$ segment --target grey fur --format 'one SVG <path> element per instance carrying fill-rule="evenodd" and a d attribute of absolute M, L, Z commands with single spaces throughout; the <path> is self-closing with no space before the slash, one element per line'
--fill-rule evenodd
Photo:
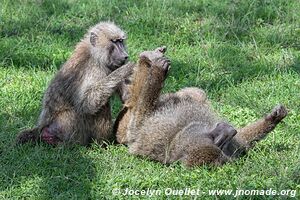
<path fill-rule="evenodd" d="M 175 93 L 160 95 L 164 80 L 169 69 L 170 61 L 163 55 L 165 48 L 158 48 L 157 50 L 144 52 L 141 54 L 133 76 L 132 84 L 130 87 L 130 98 L 126 101 L 123 109 L 117 119 L 115 127 L 118 142 L 129 145 L 129 152 L 133 154 L 147 157 L 165 164 L 181 161 L 188 166 L 195 166 L 209 163 L 219 165 L 239 156 L 248 149 L 253 146 L 253 141 L 260 140 L 276 127 L 276 126 L 287 114 L 286 110 L 282 105 L 278 106 L 267 116 L 243 128 L 236 130 L 229 124 L 220 118 L 212 109 L 204 91 L 198 88 L 185 88 Z"/>
<path fill-rule="evenodd" d="M 111 22 L 101 22 L 90 29 L 81 42 L 77 44 L 76 48 L 71 57 L 62 67 L 51 82 L 44 95 L 42 109 L 36 128 L 32 130 L 28 130 L 21 132 L 17 139 L 17 143 L 23 143 L 40 137 L 32 137 L 32 133 L 38 134 L 43 139 L 50 143 L 69 142 L 85 145 L 94 140 L 100 143 L 106 140 L 111 141 L 114 137 L 111 131 L 112 122 L 111 115 L 111 110 L 109 102 L 109 98 L 122 86 L 122 82 L 132 73 L 133 64 L 127 64 L 120 67 L 126 60 L 128 56 L 123 41 L 125 38 L 125 34 L 121 29 Z M 119 44 L 120 50 L 111 40 L 123 40 Z M 126 94 L 120 94 L 121 96 Z"/>

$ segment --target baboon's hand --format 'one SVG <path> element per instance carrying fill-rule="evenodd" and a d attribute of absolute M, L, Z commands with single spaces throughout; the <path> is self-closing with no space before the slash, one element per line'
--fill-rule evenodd
<path fill-rule="evenodd" d="M 133 74 L 133 69 L 135 65 L 134 63 L 130 62 L 124 65 L 118 69 L 117 69 L 119 74 L 124 78 L 127 78 Z"/>

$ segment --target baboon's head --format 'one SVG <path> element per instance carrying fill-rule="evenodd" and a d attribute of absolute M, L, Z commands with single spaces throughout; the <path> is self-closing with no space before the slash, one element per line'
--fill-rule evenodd
<path fill-rule="evenodd" d="M 128 58 L 128 55 L 125 44 L 126 34 L 117 26 L 113 23 L 109 22 L 102 22 L 91 28 L 87 36 L 91 45 L 92 54 L 99 62 L 105 65 L 111 70 L 114 70 L 121 66 L 125 64 Z"/>
<path fill-rule="evenodd" d="M 201 104 L 207 101 L 207 97 L 204 91 L 201 89 L 194 87 L 186 87 L 188 88 L 184 88 L 177 92 L 176 94 L 181 97 L 189 97 L 196 101 L 201 103 Z"/>

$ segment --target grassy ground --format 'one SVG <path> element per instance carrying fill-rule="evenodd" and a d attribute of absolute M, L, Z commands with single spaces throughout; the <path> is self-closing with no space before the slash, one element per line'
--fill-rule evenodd
<path fill-rule="evenodd" d="M 71 198 L 76 199 L 88 198 L 93 199 L 128 199 L 128 196 L 112 196 L 112 189 L 149 189 L 163 190 L 167 188 L 179 189 L 190 188 L 205 191 L 197 198 L 226 199 L 233 196 L 208 196 L 209 189 L 286 189 L 297 190 L 297 196 L 300 197 L 300 112 L 300 14 L 300 4 L 298 0 L 224 0 L 146 1 L 50 0 L 0 0 L 0 176 L 0 198 L 61 199 Z M 43 144 L 35 146 L 26 145 L 19 147 L 14 146 L 15 137 L 20 130 L 34 126 L 41 107 L 41 98 L 47 85 L 59 67 L 67 59 L 87 28 L 102 20 L 113 20 L 127 31 L 129 38 L 127 42 L 131 60 L 136 60 L 136 55 L 141 51 L 151 49 L 163 44 L 168 46 L 168 55 L 172 62 L 172 70 L 166 82 L 165 92 L 175 91 L 186 86 L 197 86 L 206 90 L 216 110 L 236 126 L 242 126 L 254 120 L 270 110 L 278 103 L 282 103 L 289 108 L 289 116 L 271 134 L 244 157 L 232 163 L 216 168 L 205 166 L 192 169 L 187 169 L 179 164 L 168 166 L 129 155 L 125 146 L 111 146 L 107 149 L 103 149 L 94 144 L 89 148 L 77 146 L 53 148 Z M 256 199 L 262 198 L 271 199 L 273 196 L 239 196 L 239 199 L 249 198 Z M 114 115 L 121 104 L 114 98 Z M 179 196 L 160 195 L 155 198 L 175 198 Z M 130 198 L 147 198 L 147 196 L 130 196 Z M 195 198 L 189 195 L 181 198 Z"/>

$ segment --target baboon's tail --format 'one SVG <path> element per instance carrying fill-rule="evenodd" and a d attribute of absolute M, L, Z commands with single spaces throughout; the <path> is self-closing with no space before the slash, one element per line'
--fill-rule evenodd
<path fill-rule="evenodd" d="M 237 130 L 237 133 L 230 144 L 226 147 L 224 147 L 224 152 L 228 155 L 233 157 L 237 157 L 244 153 L 255 145 L 256 142 L 261 140 L 267 136 L 267 134 L 273 130 L 279 122 L 281 122 L 287 115 L 287 109 L 282 105 L 278 105 L 266 116 L 244 127 Z"/>
<path fill-rule="evenodd" d="M 38 142 L 40 137 L 40 132 L 39 128 L 36 127 L 32 129 L 26 129 L 28 130 L 21 131 L 17 137 L 16 142 L 16 144 L 23 144 L 29 142 Z"/>

